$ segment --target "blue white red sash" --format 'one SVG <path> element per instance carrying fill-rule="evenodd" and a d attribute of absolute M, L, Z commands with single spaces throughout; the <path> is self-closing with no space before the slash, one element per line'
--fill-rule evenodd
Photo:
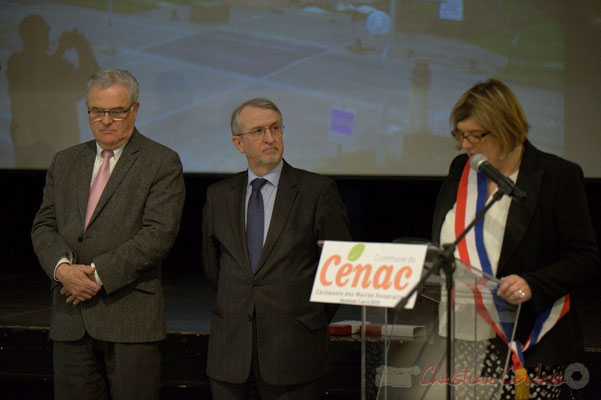
<path fill-rule="evenodd" d="M 496 288 L 489 293 L 482 293 L 477 287 L 471 288 L 475 295 L 477 312 L 492 328 L 500 338 L 506 342 L 511 351 L 515 369 L 523 368 L 524 362 L 523 352 L 538 343 L 542 338 L 570 309 L 569 295 L 564 296 L 555 302 L 553 306 L 539 314 L 536 320 L 532 331 L 523 346 L 518 340 L 512 341 L 513 324 L 501 322 L 506 319 L 502 315 L 507 312 L 504 299 L 496 295 Z M 486 177 L 470 167 L 469 159 L 464 168 L 458 188 L 457 195 L 455 222 L 455 237 L 459 236 L 481 210 L 485 207 L 487 199 L 487 181 Z M 491 276 L 495 275 L 492 268 L 484 242 L 484 217 L 474 227 L 457 246 L 458 253 L 461 260 Z"/>

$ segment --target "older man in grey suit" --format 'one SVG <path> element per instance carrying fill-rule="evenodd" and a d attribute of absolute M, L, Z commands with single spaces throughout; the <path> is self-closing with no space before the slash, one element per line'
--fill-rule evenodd
<path fill-rule="evenodd" d="M 87 104 L 90 124 L 95 140 L 71 147 L 56 154 L 48 171 L 42 204 L 33 223 L 32 238 L 35 251 L 44 270 L 52 281 L 53 304 L 50 337 L 54 342 L 54 385 L 56 399 L 101 399 L 110 396 L 116 399 L 158 399 L 160 372 L 160 359 L 158 342 L 166 337 L 161 279 L 161 261 L 168 253 L 178 232 L 185 192 L 180 159 L 175 152 L 141 135 L 134 126 L 138 108 L 138 83 L 128 71 L 104 70 L 96 73 L 88 82 Z"/>
<path fill-rule="evenodd" d="M 292 167 L 283 160 L 282 115 L 274 103 L 266 99 L 256 98 L 243 103 L 233 112 L 231 120 L 232 141 L 240 153 L 245 154 L 250 168 L 209 187 L 203 217 L 203 248 L 205 272 L 217 286 L 217 297 L 211 325 L 207 369 L 215 399 L 247 399 L 255 385 L 261 399 L 318 399 L 324 394 L 321 379 L 325 373 L 328 344 L 328 324 L 337 308 L 309 301 L 320 252 L 317 242 L 322 239 L 349 240 L 347 213 L 333 181 L 325 177 Z"/>

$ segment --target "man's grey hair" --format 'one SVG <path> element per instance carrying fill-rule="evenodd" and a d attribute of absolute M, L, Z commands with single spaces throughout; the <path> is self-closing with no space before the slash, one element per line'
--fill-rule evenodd
<path fill-rule="evenodd" d="M 263 109 L 267 109 L 275 111 L 279 116 L 281 122 L 283 122 L 282 114 L 278 107 L 270 100 L 265 98 L 255 98 L 248 100 L 241 104 L 232 112 L 230 125 L 231 129 L 232 135 L 237 135 L 241 133 L 239 123 L 239 116 L 241 112 L 245 107 L 249 106 Z"/>
<path fill-rule="evenodd" d="M 136 79 L 129 71 L 123 70 L 115 70 L 107 69 L 105 70 L 99 70 L 90 77 L 87 83 L 88 91 L 88 95 L 92 87 L 104 88 L 105 89 L 110 87 L 115 84 L 121 85 L 127 88 L 130 94 L 130 102 L 133 103 L 138 101 L 139 91 L 139 85 Z"/>

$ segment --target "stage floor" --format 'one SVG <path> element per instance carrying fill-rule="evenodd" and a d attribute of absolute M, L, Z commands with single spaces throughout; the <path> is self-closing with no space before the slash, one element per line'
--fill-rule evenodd
<path fill-rule="evenodd" d="M 165 303 L 166 327 L 169 334 L 195 334 L 208 335 L 212 311 L 215 299 L 215 291 L 201 274 L 191 275 L 187 272 L 179 276 L 166 276 L 163 280 Z M 18 275 L 0 278 L 0 327 L 39 329 L 48 329 L 50 325 L 51 307 L 50 282 L 44 275 L 34 274 Z M 335 320 L 358 320 L 362 317 L 360 307 L 342 305 L 336 315 Z"/>
<path fill-rule="evenodd" d="M 10 394 L 9 398 L 23 398 L 52 399 L 52 344 L 48 337 L 51 314 L 50 282 L 41 270 L 24 274 L 6 274 L 0 278 L 0 392 Z M 168 337 L 161 344 L 162 362 L 161 399 L 207 399 L 211 399 L 206 369 L 206 356 L 211 316 L 216 293 L 201 273 L 193 274 L 188 271 L 180 273 L 171 272 L 163 278 L 166 322 Z M 333 340 L 331 345 L 332 371 L 327 380 L 328 399 L 358 399 L 360 387 L 360 341 Z M 361 308 L 351 306 L 342 306 L 336 316 L 336 320 L 361 319 Z"/>

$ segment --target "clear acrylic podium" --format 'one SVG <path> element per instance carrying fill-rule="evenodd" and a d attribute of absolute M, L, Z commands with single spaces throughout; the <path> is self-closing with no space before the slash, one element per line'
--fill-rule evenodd
<path fill-rule="evenodd" d="M 365 400 L 413 399 L 496 399 L 500 397 L 505 372 L 511 365 L 510 353 L 502 335 L 512 341 L 517 324 L 519 308 L 506 302 L 495 294 L 501 281 L 456 260 L 452 296 L 453 311 L 450 318 L 454 325 L 454 337 L 447 346 L 447 296 L 444 277 L 432 274 L 417 295 L 415 306 L 412 310 L 374 307 L 362 307 L 361 345 L 362 369 L 361 398 Z M 447 367 L 447 353 L 450 349 L 451 353 L 450 377 Z M 429 255 L 423 275 L 432 265 Z"/>

